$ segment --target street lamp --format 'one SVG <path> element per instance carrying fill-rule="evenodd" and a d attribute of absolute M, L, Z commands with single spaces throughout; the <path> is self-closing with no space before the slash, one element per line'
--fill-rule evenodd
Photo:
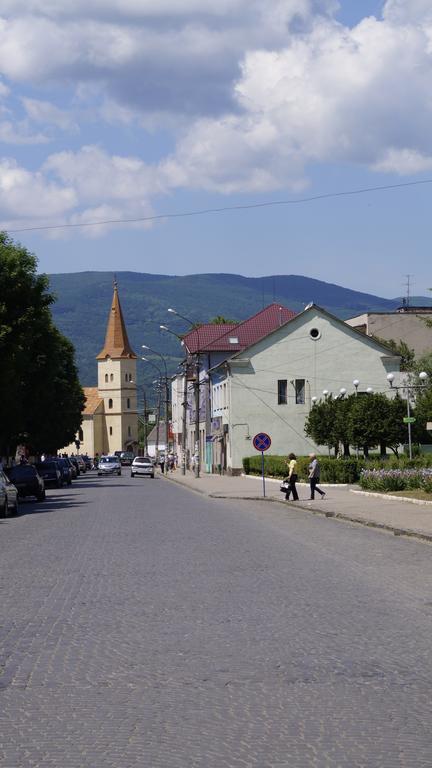
<path fill-rule="evenodd" d="M 322 392 L 322 395 L 323 393 L 324 397 L 328 397 L 327 396 L 329 393 L 330 392 L 326 389 L 325 388 Z"/>
<path fill-rule="evenodd" d="M 372 387 L 368 387 L 366 390 L 366 393 L 369 394 L 373 394 L 374 391 Z"/>
<path fill-rule="evenodd" d="M 312 396 L 311 401 L 313 405 L 315 405 L 318 399 L 316 396 Z"/>
<path fill-rule="evenodd" d="M 421 383 L 418 385 L 408 383 L 397 386 L 395 386 L 393 382 L 395 377 L 393 373 L 387 374 L 387 380 L 391 389 L 400 390 L 406 390 L 407 410 L 407 417 L 403 420 L 407 422 L 408 432 L 409 459 L 412 459 L 412 445 L 411 424 L 415 422 L 415 418 L 411 416 L 410 399 L 410 394 L 411 390 L 418 390 L 423 388 L 428 377 L 427 372 L 423 371 L 418 374 Z"/>
<path fill-rule="evenodd" d="M 341 389 L 340 387 L 340 393 L 341 397 L 345 397 L 343 396 L 345 395 L 347 391 L 346 388 L 342 387 Z"/>
<path fill-rule="evenodd" d="M 358 389 L 360 382 L 358 379 L 354 379 L 352 383 L 355 388 L 355 393 L 357 396 L 358 390 Z"/>

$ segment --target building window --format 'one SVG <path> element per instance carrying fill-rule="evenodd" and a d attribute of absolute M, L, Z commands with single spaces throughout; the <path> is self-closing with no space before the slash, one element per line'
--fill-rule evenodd
<path fill-rule="evenodd" d="M 108 374 L 105 374 L 105 382 L 108 382 Z"/>
<path fill-rule="evenodd" d="M 125 380 L 127 383 L 128 379 L 128 375 L 129 374 L 125 373 Z"/>
<path fill-rule="evenodd" d="M 130 398 L 127 398 L 127 408 L 130 409 Z"/>
<path fill-rule="evenodd" d="M 78 439 L 81 441 L 79 442 L 83 442 L 84 438 L 83 431 L 81 427 L 78 432 Z"/>
<path fill-rule="evenodd" d="M 278 380 L 278 404 L 287 404 L 287 380 Z"/>
<path fill-rule="evenodd" d="M 111 437 L 113 433 L 113 429 L 111 425 L 109 428 L 109 433 Z"/>
<path fill-rule="evenodd" d="M 110 398 L 108 401 L 108 408 L 111 409 L 113 408 L 113 400 Z"/>
<path fill-rule="evenodd" d="M 132 380 L 132 375 L 133 374 L 129 373 L 129 382 L 133 381 Z"/>
<path fill-rule="evenodd" d="M 110 377 L 110 381 L 113 381 L 114 380 L 114 376 L 111 372 Z"/>
<path fill-rule="evenodd" d="M 132 427 L 128 426 L 128 435 L 130 438 L 131 434 L 131 428 Z"/>
<path fill-rule="evenodd" d="M 295 400 L 296 404 L 305 404 L 305 379 L 299 379 L 295 381 Z"/>
<path fill-rule="evenodd" d="M 316 340 L 320 338 L 321 334 L 318 328 L 312 328 L 309 333 L 310 337 L 314 340 Z"/>

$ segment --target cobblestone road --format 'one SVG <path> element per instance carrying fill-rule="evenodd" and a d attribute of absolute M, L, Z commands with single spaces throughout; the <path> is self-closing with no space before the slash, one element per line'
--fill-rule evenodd
<path fill-rule="evenodd" d="M 131 479 L 124 475 L 120 478 L 85 478 L 74 487 L 52 494 L 45 504 L 22 503 L 20 517 L 0 521 L 0 764 L 2 768 L 129 768 L 429 768 L 432 764 L 432 547 L 270 504 L 207 500 L 160 479 Z"/>

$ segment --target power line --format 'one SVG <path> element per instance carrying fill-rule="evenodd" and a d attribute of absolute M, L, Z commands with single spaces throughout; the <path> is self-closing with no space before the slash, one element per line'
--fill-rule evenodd
<path fill-rule="evenodd" d="M 182 218 L 229 212 L 280 206 L 296 205 L 335 198 L 353 196 L 381 191 L 385 191 L 422 185 L 432 184 L 432 178 L 422 180 L 362 188 L 351 190 L 327 193 L 297 199 L 268 201 L 259 203 L 254 203 L 196 210 L 174 213 L 169 213 L 126 219 L 111 219 L 82 223 L 71 223 L 29 227 L 7 230 L 13 234 L 33 231 L 42 231 L 62 229 L 74 229 L 86 227 L 93 227 L 112 224 L 125 224 L 151 222 L 166 219 Z"/>

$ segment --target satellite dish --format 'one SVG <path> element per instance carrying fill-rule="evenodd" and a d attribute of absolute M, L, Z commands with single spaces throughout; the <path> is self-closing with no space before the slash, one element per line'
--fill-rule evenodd
<path fill-rule="evenodd" d="M 314 302 L 311 302 L 307 304 L 304 309 L 307 310 L 311 308 L 312 306 L 313 308 Z"/>

